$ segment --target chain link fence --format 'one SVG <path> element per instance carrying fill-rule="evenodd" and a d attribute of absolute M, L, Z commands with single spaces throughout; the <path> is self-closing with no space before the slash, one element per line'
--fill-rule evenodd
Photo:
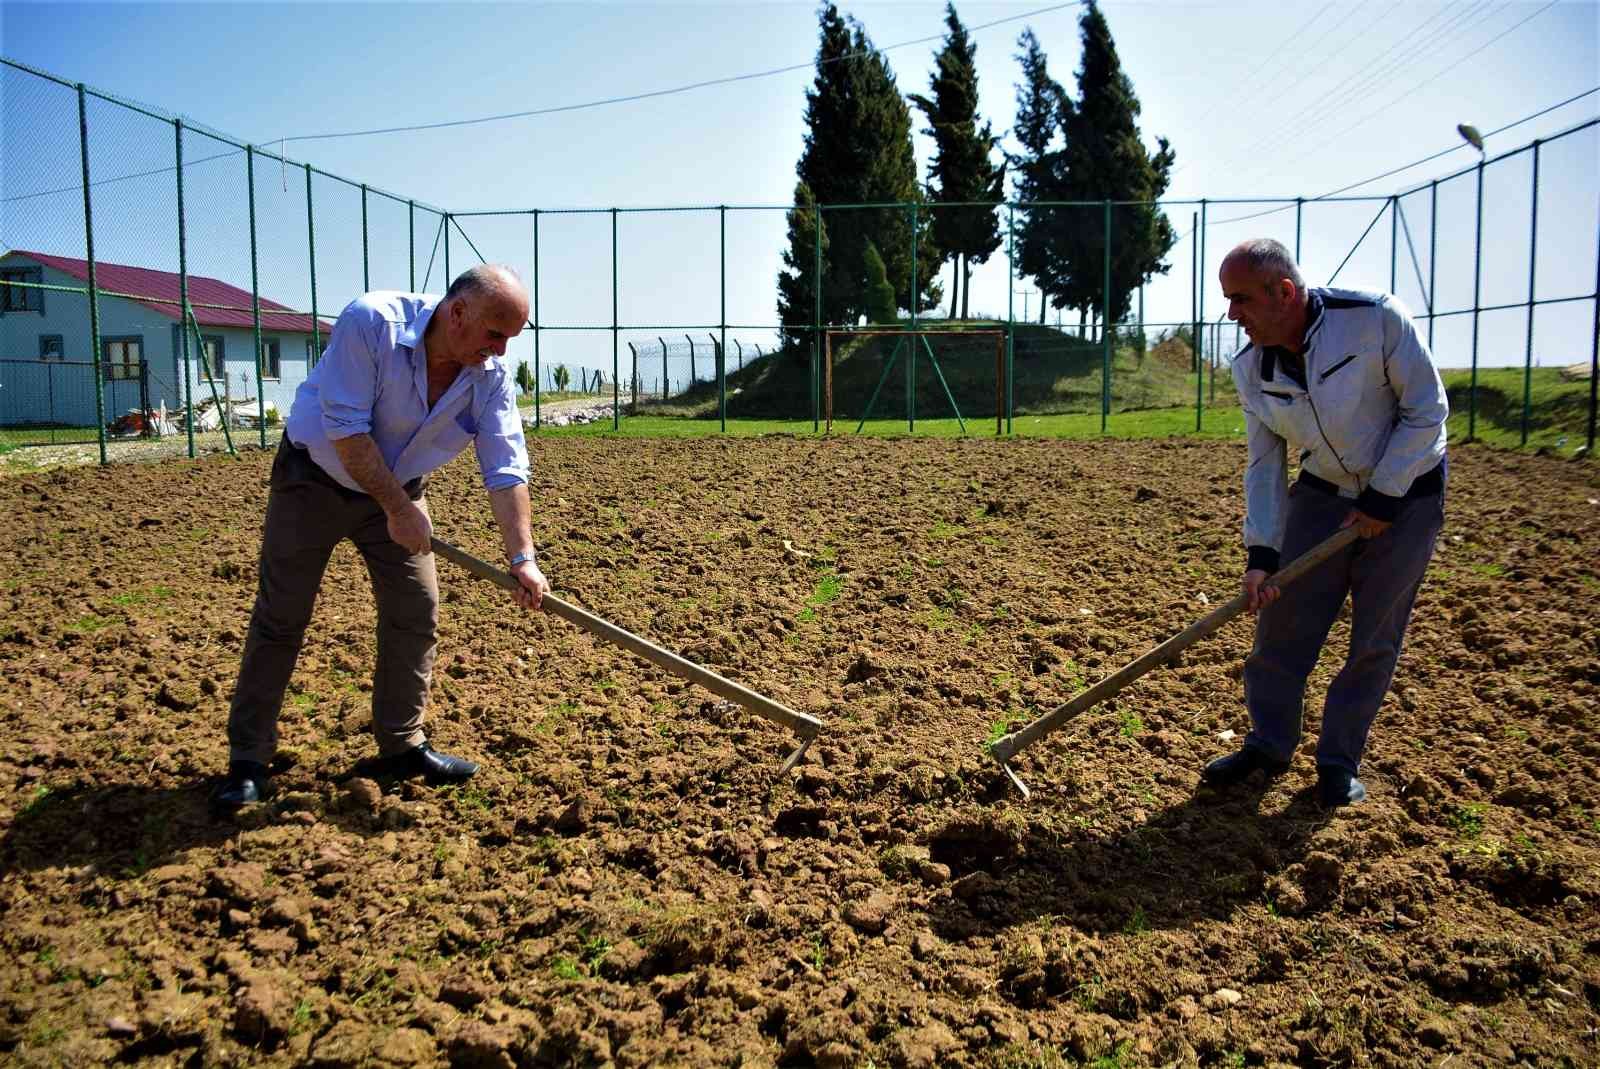
<path fill-rule="evenodd" d="M 512 368 L 527 363 L 529 424 L 537 428 L 547 393 L 610 394 L 614 424 L 630 413 L 776 420 L 820 430 L 826 401 L 843 411 L 866 411 L 873 383 L 910 414 L 942 419 L 954 378 L 1003 418 L 1081 412 L 1109 431 L 1133 413 L 1168 413 L 1170 430 L 1230 431 L 1239 421 L 1227 365 L 1244 341 L 1219 308 L 1214 271 L 1226 250 L 1245 237 L 1274 236 L 1294 250 L 1311 282 L 1394 291 L 1415 313 L 1443 367 L 1466 437 L 1497 431 L 1527 445 L 1594 443 L 1600 283 L 1600 211 L 1592 187 L 1600 133 L 1594 120 L 1424 184 L 1380 196 L 1112 204 L 825 205 L 803 241 L 787 205 L 451 211 L 299 164 L 282 154 L 9 60 L 0 61 L 0 425 L 0 448 L 87 446 L 105 463 L 156 442 L 189 455 L 248 441 L 265 446 L 321 352 L 334 318 L 352 297 L 371 288 L 440 292 L 457 272 L 479 261 L 512 264 L 530 283 L 530 325 L 507 351 Z M 1079 247 L 1080 307 L 1055 307 L 1025 277 L 1020 235 L 1048 224 Z M 1107 307 L 1093 259 L 1125 281 L 1130 245 L 1116 236 L 1158 208 L 1177 240 L 1124 309 Z M 825 354 L 827 332 L 865 326 L 869 290 L 900 327 L 918 332 L 906 386 L 890 381 L 891 346 L 849 338 Z M 942 212 L 994 220 L 989 248 L 958 263 L 931 252 Z M 803 281 L 825 263 L 821 296 L 799 285 L 780 323 L 780 271 Z M 1005 332 L 998 369 L 986 345 L 941 337 L 960 330 Z M 837 270 L 870 245 L 885 272 L 876 278 Z M 825 384 L 827 357 L 836 371 L 859 358 L 858 372 Z"/>

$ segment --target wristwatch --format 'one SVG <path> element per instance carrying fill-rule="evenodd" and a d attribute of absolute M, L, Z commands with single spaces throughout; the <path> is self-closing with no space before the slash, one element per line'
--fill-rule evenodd
<path fill-rule="evenodd" d="M 533 552 L 521 552 L 510 558 L 509 565 L 512 569 L 524 563 L 536 563 L 536 554 Z"/>

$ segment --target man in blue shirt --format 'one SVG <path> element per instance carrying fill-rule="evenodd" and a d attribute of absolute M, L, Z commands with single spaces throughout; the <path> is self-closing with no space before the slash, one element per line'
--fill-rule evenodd
<path fill-rule="evenodd" d="M 378 605 L 377 661 L 372 690 L 373 729 L 380 753 L 377 772 L 442 784 L 463 782 L 477 771 L 476 763 L 432 750 L 422 726 L 436 648 L 438 592 L 425 492 L 428 474 L 472 444 L 512 573 L 522 586 L 513 598 L 524 608 L 537 608 L 550 586 L 537 565 L 530 529 L 527 453 L 511 374 L 503 359 L 508 340 L 520 333 L 528 315 L 527 291 L 510 268 L 482 265 L 459 276 L 442 298 L 395 292 L 366 293 L 343 309 L 321 360 L 298 389 L 273 468 L 259 566 L 259 586 L 229 717 L 230 769 L 211 797 L 217 807 L 231 810 L 264 797 L 278 741 L 277 719 L 328 559 L 339 541 L 349 538 L 364 557 Z"/>

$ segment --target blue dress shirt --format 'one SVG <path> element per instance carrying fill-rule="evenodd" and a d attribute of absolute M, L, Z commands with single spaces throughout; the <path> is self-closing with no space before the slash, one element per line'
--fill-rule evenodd
<path fill-rule="evenodd" d="M 478 367 L 465 366 L 431 410 L 428 405 L 427 362 L 423 336 L 440 297 L 381 290 L 358 297 L 341 312 L 322 358 L 298 388 L 286 426 L 287 436 L 342 486 L 361 491 L 340 462 L 332 442 L 364 432 L 373 438 L 386 464 L 401 484 L 434 471 L 472 443 L 486 490 L 494 491 L 529 482 L 529 461 L 513 381 L 504 357 L 493 357 Z"/>

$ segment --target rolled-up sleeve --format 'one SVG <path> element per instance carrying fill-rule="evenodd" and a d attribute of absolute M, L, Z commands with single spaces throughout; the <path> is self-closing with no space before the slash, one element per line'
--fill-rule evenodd
<path fill-rule="evenodd" d="M 377 321 L 373 313 L 357 299 L 345 308 L 336 322 L 319 368 L 319 391 L 322 427 L 330 441 L 371 432 L 379 371 L 375 330 Z"/>
<path fill-rule="evenodd" d="M 517 407 L 511 377 L 502 372 L 495 383 L 484 390 L 486 396 L 478 417 L 474 447 L 485 488 L 490 492 L 529 482 L 530 467 L 521 417 Z"/>

